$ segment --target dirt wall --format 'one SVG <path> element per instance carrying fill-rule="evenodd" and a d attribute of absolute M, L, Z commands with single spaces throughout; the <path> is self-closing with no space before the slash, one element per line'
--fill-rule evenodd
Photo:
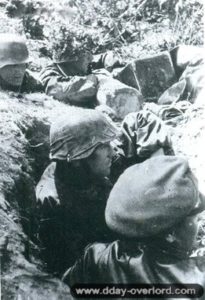
<path fill-rule="evenodd" d="M 38 248 L 28 235 L 33 233 L 31 218 L 31 210 L 34 205 L 35 197 L 34 190 L 36 182 L 39 178 L 41 172 L 48 162 L 48 133 L 50 120 L 61 111 L 65 111 L 64 105 L 57 102 L 45 101 L 44 95 L 32 95 L 26 99 L 16 97 L 13 94 L 7 95 L 1 92 L 0 97 L 0 243 L 2 299 L 42 300 L 47 299 L 71 299 L 69 288 L 63 284 L 60 280 L 49 275 L 43 272 L 43 264 L 38 260 L 39 252 Z M 54 108 L 56 108 L 56 112 L 52 113 Z"/>

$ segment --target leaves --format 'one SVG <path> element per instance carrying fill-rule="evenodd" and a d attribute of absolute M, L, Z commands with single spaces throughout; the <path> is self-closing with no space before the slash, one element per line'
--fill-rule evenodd
<path fill-rule="evenodd" d="M 12 17 L 23 18 L 25 32 L 29 34 L 31 38 L 43 38 L 47 40 L 48 52 L 57 51 L 59 43 L 59 49 L 64 48 L 63 44 L 67 43 L 67 50 L 71 56 L 81 52 L 85 49 L 89 49 L 94 53 L 104 52 L 108 49 L 113 49 L 125 46 L 129 43 L 136 42 L 143 46 L 143 48 L 164 50 L 181 43 L 199 45 L 203 44 L 203 0 L 100 0 L 90 0 L 86 1 L 82 0 L 63 0 L 56 2 L 49 0 L 38 0 L 34 1 L 28 0 L 9 0 L 7 7 L 7 13 Z M 149 39 L 149 35 L 153 35 L 153 40 Z"/>

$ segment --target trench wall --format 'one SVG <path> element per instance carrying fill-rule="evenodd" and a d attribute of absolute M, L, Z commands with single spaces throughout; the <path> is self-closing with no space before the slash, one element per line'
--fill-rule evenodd
<path fill-rule="evenodd" d="M 35 236 L 33 236 L 35 222 L 32 221 L 32 212 L 35 202 L 35 186 L 43 170 L 48 163 L 48 134 L 50 121 L 66 109 L 63 104 L 51 100 L 40 94 L 31 95 L 26 98 L 18 98 L 11 94 L 7 95 L 1 93 L 0 96 L 0 239 L 1 279 L 2 290 L 1 291 L 1 299 L 41 300 L 72 299 L 69 288 L 60 281 L 43 271 L 43 265 L 39 258 L 39 250 L 35 243 Z"/>

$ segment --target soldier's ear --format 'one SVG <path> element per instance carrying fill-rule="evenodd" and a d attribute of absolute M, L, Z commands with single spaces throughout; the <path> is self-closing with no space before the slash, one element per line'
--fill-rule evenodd
<path fill-rule="evenodd" d="M 176 235 L 175 237 L 174 233 L 170 233 L 165 236 L 165 240 L 170 243 L 172 243 L 176 241 Z"/>

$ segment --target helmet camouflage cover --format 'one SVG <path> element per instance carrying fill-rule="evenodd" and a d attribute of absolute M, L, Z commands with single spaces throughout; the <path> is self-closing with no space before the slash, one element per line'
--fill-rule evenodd
<path fill-rule="evenodd" d="M 95 110 L 89 109 L 75 108 L 71 108 L 68 112 L 51 125 L 50 134 L 50 160 L 65 160 L 69 161 L 82 159 L 90 156 L 97 146 L 103 143 L 106 143 L 111 141 L 118 135 L 118 131 L 116 127 L 108 121 L 106 117 L 102 113 Z"/>
<path fill-rule="evenodd" d="M 22 37 L 16 34 L 0 34 L 0 68 L 2 68 L 7 65 L 11 65 L 27 63 L 29 60 L 29 55 L 25 39 Z"/>
<path fill-rule="evenodd" d="M 93 30 L 91 33 L 86 27 L 86 29 L 78 24 L 76 27 L 72 25 L 66 24 L 62 22 L 52 29 L 50 33 L 49 40 L 48 48 L 52 56 L 54 63 L 60 63 L 78 61 L 80 57 L 91 55 L 91 50 L 93 46 L 92 35 L 93 37 Z"/>

